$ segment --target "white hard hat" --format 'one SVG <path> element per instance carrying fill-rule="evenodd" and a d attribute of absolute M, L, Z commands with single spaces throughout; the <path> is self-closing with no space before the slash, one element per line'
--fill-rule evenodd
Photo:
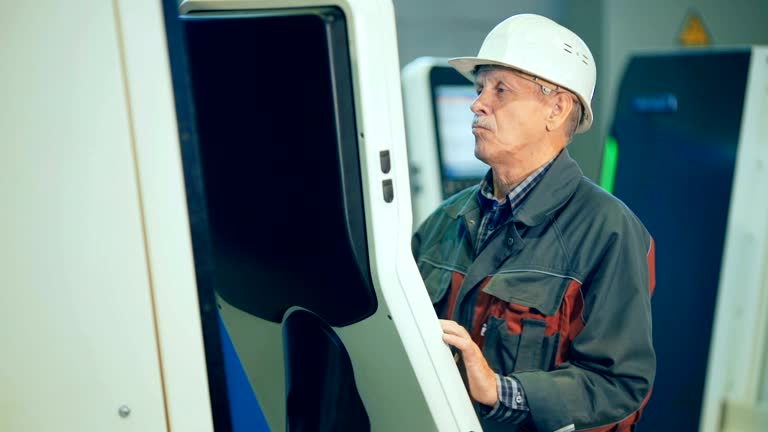
<path fill-rule="evenodd" d="M 476 67 L 482 65 L 496 65 L 514 68 L 556 84 L 574 93 L 580 100 L 584 108 L 582 118 L 575 132 L 582 133 L 589 129 L 593 120 L 591 101 L 594 92 L 596 77 L 596 69 L 593 57 L 588 47 L 575 33 L 547 18 L 532 14 L 520 14 L 508 18 L 499 24 L 486 36 L 477 57 L 460 57 L 449 60 L 449 64 L 473 82 Z"/>

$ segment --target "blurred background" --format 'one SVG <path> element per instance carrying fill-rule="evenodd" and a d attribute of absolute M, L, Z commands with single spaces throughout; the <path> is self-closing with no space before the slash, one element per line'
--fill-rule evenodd
<path fill-rule="evenodd" d="M 639 51 L 705 47 L 720 47 L 768 44 L 768 1 L 764 0 L 651 0 L 643 1 L 621 0 L 479 0 L 471 2 L 455 0 L 393 0 L 396 14 L 400 61 L 403 66 L 420 56 L 450 57 L 476 55 L 486 34 L 505 17 L 520 13 L 534 13 L 548 17 L 570 29 L 580 36 L 590 48 L 597 64 L 597 83 L 592 103 L 595 119 L 592 129 L 585 134 L 577 135 L 569 147 L 571 154 L 580 164 L 585 174 L 594 180 L 598 177 L 603 144 L 614 112 L 619 82 L 629 57 Z M 685 37 L 690 34 L 698 34 L 700 28 L 707 35 L 704 39 Z"/>

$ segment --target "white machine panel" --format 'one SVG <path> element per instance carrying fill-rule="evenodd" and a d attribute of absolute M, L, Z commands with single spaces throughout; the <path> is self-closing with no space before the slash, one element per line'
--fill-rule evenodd
<path fill-rule="evenodd" d="M 166 431 L 168 426 L 153 306 L 153 293 L 145 241 L 141 198 L 136 175 L 134 132 L 126 87 L 120 15 L 116 2 L 93 0 L 74 4 L 54 1 L 6 3 L 0 21 L 4 35 L 0 44 L 0 143 L 0 194 L 3 198 L 3 210 L 0 216 L 0 321 L 0 342 L 3 348 L 0 372 L 0 431 Z M 139 8 L 148 5 L 160 8 L 153 1 L 134 2 Z"/>
<path fill-rule="evenodd" d="M 700 432 L 731 431 L 763 431 L 766 427 L 764 422 L 768 411 L 768 296 L 768 177 L 768 129 L 765 124 L 768 117 L 768 47 L 752 47 L 751 55 L 728 221 L 723 259 L 701 419 Z"/>

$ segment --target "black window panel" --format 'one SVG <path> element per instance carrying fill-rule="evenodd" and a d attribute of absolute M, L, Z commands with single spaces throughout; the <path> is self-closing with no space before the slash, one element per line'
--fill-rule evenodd
<path fill-rule="evenodd" d="M 199 168 L 202 174 L 203 196 L 190 196 L 188 200 L 205 202 L 215 291 L 231 305 L 266 320 L 280 322 L 287 307 L 300 306 L 312 311 L 334 326 L 349 325 L 375 313 L 377 303 L 369 269 L 358 149 L 345 18 L 338 8 L 191 15 L 184 18 L 199 144 Z"/>

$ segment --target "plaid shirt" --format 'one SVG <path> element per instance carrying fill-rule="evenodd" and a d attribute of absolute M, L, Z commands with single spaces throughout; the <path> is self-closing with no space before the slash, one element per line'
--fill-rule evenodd
<path fill-rule="evenodd" d="M 475 247 L 477 255 L 482 250 L 488 240 L 496 230 L 507 222 L 513 213 L 522 203 L 527 195 L 538 183 L 546 173 L 552 164 L 554 158 L 547 163 L 533 172 L 524 180 L 508 192 L 504 201 L 498 202 L 494 197 L 492 170 L 488 171 L 480 186 L 478 197 L 482 214 Z M 483 418 L 506 423 L 520 423 L 528 417 L 529 411 L 524 390 L 518 380 L 512 377 L 496 374 L 497 388 L 499 400 L 494 407 L 480 405 L 480 414 Z"/>

